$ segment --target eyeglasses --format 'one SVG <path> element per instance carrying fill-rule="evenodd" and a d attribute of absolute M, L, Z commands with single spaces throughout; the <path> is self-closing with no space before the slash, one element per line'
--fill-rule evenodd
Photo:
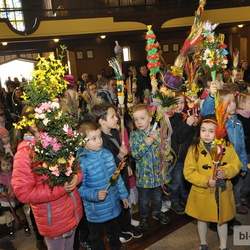
<path fill-rule="evenodd" d="M 96 87 L 94 88 L 90 88 L 89 91 L 92 91 L 98 89 Z"/>

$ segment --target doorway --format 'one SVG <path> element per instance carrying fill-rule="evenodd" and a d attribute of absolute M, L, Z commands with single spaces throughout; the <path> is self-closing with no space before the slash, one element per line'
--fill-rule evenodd
<path fill-rule="evenodd" d="M 31 73 L 34 69 L 36 61 L 32 62 L 31 62 L 20 60 L 17 59 L 0 65 L 0 83 L 2 88 L 6 88 L 4 89 L 7 90 L 6 86 L 6 82 L 8 79 L 9 76 L 11 81 L 13 81 L 14 77 L 17 77 L 20 82 L 21 82 L 23 78 L 27 81 L 29 81 L 32 77 L 31 78 Z"/>

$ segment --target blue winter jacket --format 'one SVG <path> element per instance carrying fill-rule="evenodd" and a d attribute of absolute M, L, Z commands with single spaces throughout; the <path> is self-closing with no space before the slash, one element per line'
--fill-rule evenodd
<path fill-rule="evenodd" d="M 248 163 L 247 156 L 244 139 L 245 138 L 244 133 L 243 126 L 241 122 L 237 117 L 236 115 L 230 115 L 225 124 L 229 140 L 234 146 L 234 148 L 239 158 L 243 165 L 242 170 L 243 171 L 247 172 L 248 170 L 248 166 L 247 168 Z M 214 98 L 213 98 L 209 95 L 208 95 L 204 102 L 203 107 L 202 105 L 201 116 L 203 117 L 206 115 L 215 113 L 214 106 Z"/>
<path fill-rule="evenodd" d="M 79 148 L 77 154 L 83 174 L 83 180 L 79 189 L 80 196 L 83 200 L 85 212 L 87 217 L 87 220 L 94 223 L 100 223 L 108 221 L 120 215 L 121 211 L 121 204 L 120 200 L 127 198 L 128 194 L 123 181 L 122 178 L 118 177 L 117 183 L 109 188 L 108 193 L 104 201 L 98 201 L 98 190 L 105 190 L 109 183 L 111 177 L 116 169 L 116 164 L 113 156 L 111 152 L 103 147 L 100 151 L 88 151 L 82 148 Z"/>

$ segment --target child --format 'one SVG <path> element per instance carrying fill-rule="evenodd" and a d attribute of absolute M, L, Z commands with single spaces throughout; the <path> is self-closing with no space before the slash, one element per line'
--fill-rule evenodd
<path fill-rule="evenodd" d="M 225 146 L 225 151 L 220 162 L 223 163 L 218 169 L 216 178 L 213 180 L 213 162 L 210 149 L 215 136 L 215 132 L 217 125 L 217 123 L 214 115 L 209 115 L 204 117 L 201 123 L 200 128 L 197 132 L 192 145 L 188 150 L 184 165 L 184 176 L 192 185 L 188 198 L 185 213 L 199 220 L 197 224 L 200 241 L 200 250 L 207 250 L 208 248 L 206 238 L 207 226 L 207 222 L 217 222 L 217 228 L 220 241 L 220 250 L 227 250 L 227 222 L 235 217 L 235 205 L 232 190 L 232 182 L 229 180 L 237 174 L 242 166 L 232 144 L 227 142 Z M 216 193 L 219 200 L 216 200 Z"/>
<path fill-rule="evenodd" d="M 110 151 L 104 148 L 100 128 L 98 124 L 90 120 L 89 121 L 85 121 L 77 127 L 77 132 L 81 133 L 87 141 L 83 148 L 80 148 L 77 153 L 83 173 L 83 180 L 79 190 L 80 195 L 83 200 L 85 212 L 87 217 L 90 234 L 89 236 L 91 243 L 92 250 L 101 250 L 105 249 L 103 232 L 104 226 L 106 229 L 111 249 L 120 249 L 121 245 L 119 238 L 120 227 L 119 220 L 119 216 L 121 212 L 121 207 L 120 200 L 122 200 L 124 208 L 128 208 L 128 199 L 127 201 L 128 194 L 123 181 L 118 175 L 117 182 L 114 186 L 111 186 L 107 191 L 107 187 L 114 172 L 117 168 L 113 156 Z"/>
<path fill-rule="evenodd" d="M 130 137 L 130 141 L 131 155 L 135 158 L 136 162 L 136 183 L 138 191 L 138 210 L 140 215 L 140 219 L 139 228 L 144 230 L 148 230 L 148 220 L 149 204 L 151 200 L 153 212 L 153 218 L 160 221 L 164 225 L 169 223 L 169 220 L 161 210 L 162 204 L 162 190 L 161 186 L 163 182 L 161 173 L 160 169 L 159 152 L 159 144 L 160 144 L 158 140 L 159 136 L 156 130 L 152 131 L 151 123 L 152 119 L 147 109 L 148 106 L 145 104 L 137 104 L 134 108 L 132 113 L 135 125 L 137 129 L 131 132 Z"/>
<path fill-rule="evenodd" d="M 244 186 L 244 177 L 248 170 L 247 164 L 248 165 L 247 157 L 244 140 L 244 133 L 242 124 L 235 114 L 236 110 L 235 98 L 233 93 L 227 90 L 218 90 L 220 100 L 223 100 L 225 103 L 228 102 L 226 113 L 230 113 L 227 120 L 225 125 L 227 132 L 229 140 L 234 146 L 234 148 L 239 158 L 243 165 L 241 171 L 232 181 L 234 186 L 233 190 L 235 199 L 236 208 L 236 212 L 242 214 L 246 214 L 247 210 L 241 205 L 241 191 Z M 212 85 L 210 95 L 206 99 L 204 103 L 203 107 L 201 111 L 201 116 L 208 115 L 206 114 L 214 113 L 214 99 L 213 97 L 217 90 L 216 86 Z"/>
<path fill-rule="evenodd" d="M 19 200 L 24 203 L 30 203 L 31 208 L 34 215 L 35 221 L 40 234 L 45 237 L 45 239 L 48 249 L 54 250 L 61 249 L 73 249 L 75 230 L 82 215 L 83 210 L 81 200 L 76 186 L 82 181 L 82 174 L 79 170 L 70 183 L 67 183 L 63 186 L 55 186 L 52 191 L 47 184 L 46 186 L 43 182 L 44 177 L 37 175 L 37 173 L 31 171 L 31 156 L 33 152 L 30 145 L 35 142 L 35 139 L 40 137 L 40 130 L 36 127 L 31 127 L 27 126 L 24 130 L 17 130 L 20 134 L 24 134 L 23 140 L 18 145 L 17 153 L 15 155 L 13 177 L 11 182 L 14 192 Z M 23 116 L 27 116 L 28 112 L 27 113 Z"/>
<path fill-rule="evenodd" d="M 128 154 L 128 158 L 126 162 L 128 167 L 129 185 L 129 196 L 128 198 L 130 211 L 131 219 L 131 225 L 135 227 L 136 227 L 139 225 L 139 221 L 135 220 L 132 218 L 133 208 L 138 202 L 138 192 L 136 186 L 136 182 L 134 173 L 135 169 L 135 161 L 133 157 L 131 156 L 130 152 L 129 137 L 128 132 L 126 128 L 124 128 L 124 145 L 125 145 L 129 155 Z M 120 124 L 117 124 L 117 129 L 119 132 L 119 136 L 121 142 L 123 137 L 120 127 Z"/>
<path fill-rule="evenodd" d="M 12 124 L 8 121 L 7 121 L 5 116 L 2 112 L 0 115 L 0 127 L 5 127 L 9 132 L 12 128 Z"/>
<path fill-rule="evenodd" d="M 110 85 L 109 80 L 104 77 L 100 77 L 102 78 L 98 79 L 97 84 L 98 88 L 97 95 L 103 102 L 108 102 L 112 104 L 114 104 L 113 100 L 112 99 L 111 94 L 109 90 L 110 90 Z"/>
<path fill-rule="evenodd" d="M 90 111 L 90 115 L 92 119 L 100 125 L 102 133 L 103 144 L 104 148 L 108 149 L 113 155 L 116 163 L 117 167 L 123 157 L 129 153 L 125 145 L 121 145 L 119 134 L 119 132 L 117 129 L 118 119 L 116 110 L 115 106 L 109 103 L 103 103 L 99 105 L 95 105 Z M 142 237 L 142 233 L 135 228 L 135 227 L 131 225 L 131 218 L 130 209 L 122 209 L 121 222 L 121 234 L 119 238 L 122 243 L 125 243 L 129 241 L 133 238 L 138 238 Z M 128 193 L 130 192 L 130 183 L 128 171 L 129 167 L 125 167 L 121 172 L 121 176 L 123 180 Z"/>
<path fill-rule="evenodd" d="M 171 181 L 169 187 L 169 197 L 171 201 L 171 208 L 175 213 L 180 214 L 184 214 L 184 209 L 185 205 L 188 195 L 188 191 L 187 184 L 184 179 L 183 173 L 184 161 L 189 147 L 192 141 L 193 136 L 195 131 L 194 127 L 198 121 L 198 118 L 194 115 L 190 116 L 185 120 L 183 112 L 185 104 L 185 100 L 184 95 L 180 92 L 176 92 L 177 102 L 174 111 L 174 115 L 170 119 L 171 124 L 173 131 L 171 138 L 171 146 L 175 153 L 177 158 L 177 162 L 176 165 L 171 172 Z"/>
<path fill-rule="evenodd" d="M 1 170 L 0 174 L 1 192 L 0 198 L 1 200 L 1 205 L 3 212 L 4 210 L 5 221 L 8 227 L 9 231 L 9 235 L 10 239 L 15 239 L 12 209 L 13 207 L 13 211 L 15 210 L 19 217 L 22 224 L 23 224 L 23 228 L 26 236 L 30 236 L 31 232 L 23 208 L 23 204 L 20 203 L 14 195 L 13 189 L 12 188 L 11 183 L 13 168 L 13 158 L 11 155 L 7 154 L 2 156 L 0 162 Z"/>
<path fill-rule="evenodd" d="M 239 93 L 236 97 L 236 101 L 237 109 L 236 111 L 238 119 L 242 122 L 245 138 L 245 142 L 247 155 L 248 159 L 248 164 L 250 161 L 250 128 L 249 124 L 250 120 L 250 93 Z M 250 174 L 248 173 L 245 178 L 245 185 L 242 190 L 241 204 L 250 208 L 250 203 L 247 199 L 250 193 Z"/>
<path fill-rule="evenodd" d="M 10 142 L 10 137 L 9 132 L 5 127 L 1 127 L 0 125 L 0 156 L 4 156 L 3 155 L 8 153 L 9 154 L 12 156 L 14 156 L 14 151 Z"/>

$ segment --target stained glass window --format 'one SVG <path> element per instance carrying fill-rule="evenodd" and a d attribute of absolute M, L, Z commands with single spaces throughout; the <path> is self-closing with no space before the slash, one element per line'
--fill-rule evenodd
<path fill-rule="evenodd" d="M 8 18 L 12 26 L 17 30 L 23 32 L 25 31 L 24 17 L 23 16 L 22 5 L 21 0 L 0 0 L 0 18 Z"/>

